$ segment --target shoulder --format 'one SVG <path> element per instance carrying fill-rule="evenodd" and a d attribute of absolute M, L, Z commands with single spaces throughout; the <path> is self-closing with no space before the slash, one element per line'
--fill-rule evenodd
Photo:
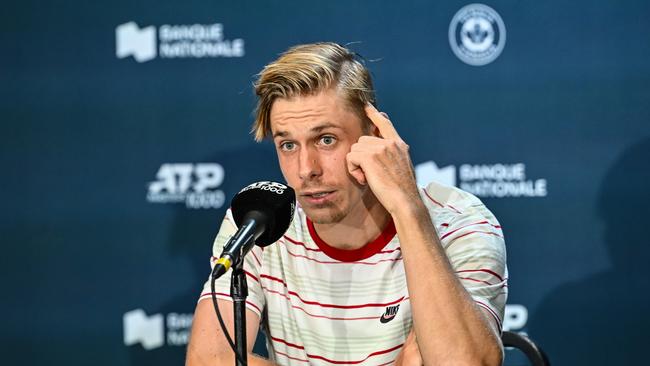
<path fill-rule="evenodd" d="M 433 181 L 424 188 L 420 188 L 420 194 L 445 247 L 456 238 L 460 238 L 470 233 L 488 237 L 492 241 L 496 239 L 498 246 L 502 246 L 503 238 L 502 227 L 493 213 L 485 206 L 481 200 L 472 194 L 455 187 L 443 185 Z"/>
<path fill-rule="evenodd" d="M 421 197 L 430 212 L 434 212 L 438 214 L 442 214 L 446 212 L 451 215 L 474 211 L 485 207 L 481 200 L 472 194 L 455 187 L 445 185 L 435 182 L 431 182 L 425 187 L 419 188 Z"/>

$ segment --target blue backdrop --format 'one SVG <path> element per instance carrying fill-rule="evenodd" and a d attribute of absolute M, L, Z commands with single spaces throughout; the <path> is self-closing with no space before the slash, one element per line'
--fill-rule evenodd
<path fill-rule="evenodd" d="M 420 180 L 433 178 L 468 189 L 482 198 L 504 225 L 510 274 L 506 328 L 527 333 L 544 348 L 555 365 L 641 365 L 650 326 L 647 221 L 650 149 L 650 39 L 648 35 L 650 3 L 643 1 L 485 1 L 494 12 L 482 19 L 469 35 L 494 44 L 475 57 L 497 57 L 483 66 L 470 65 L 454 53 L 450 44 L 462 44 L 462 23 L 451 22 L 467 1 L 360 2 L 244 1 L 43 2 L 27 0 L 5 4 L 0 20 L 0 159 L 2 191 L 0 218 L 2 298 L 0 362 L 9 365 L 177 365 L 183 362 L 191 316 L 208 271 L 212 241 L 230 198 L 245 184 L 259 180 L 282 180 L 271 144 L 255 144 L 249 134 L 255 100 L 250 86 L 257 71 L 291 45 L 324 40 L 347 44 L 365 58 L 375 80 L 380 108 L 387 112 L 410 147 Z M 520 356 L 509 354 L 507 365 L 524 364 Z"/>

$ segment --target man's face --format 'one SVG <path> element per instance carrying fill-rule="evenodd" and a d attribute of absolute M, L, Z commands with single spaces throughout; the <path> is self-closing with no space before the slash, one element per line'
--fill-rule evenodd
<path fill-rule="evenodd" d="M 296 190 L 298 201 L 310 219 L 317 224 L 329 224 L 339 222 L 349 215 L 364 210 L 363 197 L 371 192 L 364 186 L 360 186 L 347 172 L 346 155 L 362 134 L 361 122 L 357 115 L 347 108 L 345 102 L 332 89 L 310 96 L 305 96 L 275 100 L 270 113 L 271 129 L 282 172 L 289 186 Z"/>

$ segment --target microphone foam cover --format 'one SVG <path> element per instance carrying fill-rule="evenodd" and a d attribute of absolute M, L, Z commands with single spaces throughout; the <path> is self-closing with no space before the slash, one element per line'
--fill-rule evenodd
<path fill-rule="evenodd" d="M 231 209 L 233 217 L 237 226 L 240 227 L 248 213 L 255 211 L 262 214 L 266 223 L 264 232 L 255 240 L 257 245 L 263 247 L 271 244 L 280 239 L 287 230 L 293 218 L 295 207 L 295 193 L 292 188 L 280 183 L 268 181 L 261 181 L 249 185 L 241 190 L 231 201 Z"/>

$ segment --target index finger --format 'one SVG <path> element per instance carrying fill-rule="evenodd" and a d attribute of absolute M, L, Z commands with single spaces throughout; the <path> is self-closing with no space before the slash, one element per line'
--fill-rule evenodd
<path fill-rule="evenodd" d="M 372 122 L 378 129 L 381 137 L 388 139 L 392 139 L 399 140 L 401 139 L 399 135 L 393 125 L 391 121 L 384 115 L 375 108 L 372 104 L 368 103 L 365 108 L 366 114 Z"/>

